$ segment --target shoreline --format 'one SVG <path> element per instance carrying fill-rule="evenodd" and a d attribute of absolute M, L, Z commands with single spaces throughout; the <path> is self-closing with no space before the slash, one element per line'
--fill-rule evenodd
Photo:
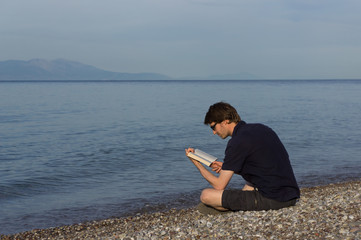
<path fill-rule="evenodd" d="M 46 229 L 39 229 L 8 235 L 1 235 L 0 239 L 100 239 L 190 239 L 272 239 L 361 239 L 361 179 L 351 181 L 311 187 L 301 188 L 301 197 L 296 206 L 279 210 L 240 212 L 234 212 L 214 216 L 201 214 L 195 207 L 184 209 L 172 209 L 164 212 L 148 213 L 128 217 L 114 218 Z"/>

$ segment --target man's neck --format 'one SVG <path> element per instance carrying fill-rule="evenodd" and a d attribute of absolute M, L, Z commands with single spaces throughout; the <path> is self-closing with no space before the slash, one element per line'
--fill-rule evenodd
<path fill-rule="evenodd" d="M 228 132 L 230 134 L 227 134 L 231 137 L 232 137 L 235 126 L 236 128 L 237 123 L 232 122 L 227 124 Z"/>

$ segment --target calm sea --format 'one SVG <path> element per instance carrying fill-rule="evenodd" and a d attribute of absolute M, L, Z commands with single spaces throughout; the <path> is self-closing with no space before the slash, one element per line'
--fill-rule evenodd
<path fill-rule="evenodd" d="M 189 146 L 196 147 L 222 158 L 227 141 L 212 135 L 211 129 L 202 123 L 209 106 L 217 101 L 226 101 L 235 106 L 244 120 L 250 123 L 263 123 L 274 129 L 279 135 L 289 153 L 296 177 L 301 187 L 359 178 L 361 170 L 361 80 L 324 80 L 320 81 L 205 81 L 69 82 L 0 82 L 0 233 L 7 234 L 38 228 L 50 227 L 112 217 L 118 217 L 141 212 L 193 206 L 197 204 L 200 190 L 209 186 L 184 154 L 184 149 Z M 235 175 L 230 186 L 235 187 L 244 183 L 241 177 Z"/>

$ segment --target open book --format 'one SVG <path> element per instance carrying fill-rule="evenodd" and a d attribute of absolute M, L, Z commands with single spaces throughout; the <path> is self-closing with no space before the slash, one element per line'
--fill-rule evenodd
<path fill-rule="evenodd" d="M 217 158 L 198 149 L 195 149 L 195 152 L 189 152 L 187 155 L 187 156 L 200 162 L 208 166 L 210 166 Z"/>

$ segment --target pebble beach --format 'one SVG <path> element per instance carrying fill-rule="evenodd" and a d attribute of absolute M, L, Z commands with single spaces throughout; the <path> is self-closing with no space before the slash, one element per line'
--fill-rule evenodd
<path fill-rule="evenodd" d="M 150 213 L 120 218 L 115 218 L 47 229 L 39 229 L 11 235 L 1 235 L 0 239 L 125 239 L 228 239 L 361 239 L 361 180 L 353 181 L 306 188 L 301 188 L 301 197 L 295 206 L 279 210 L 240 212 L 232 212 L 216 215 L 206 215 L 199 212 L 196 206 L 188 209 L 174 209 L 163 212 Z"/>

